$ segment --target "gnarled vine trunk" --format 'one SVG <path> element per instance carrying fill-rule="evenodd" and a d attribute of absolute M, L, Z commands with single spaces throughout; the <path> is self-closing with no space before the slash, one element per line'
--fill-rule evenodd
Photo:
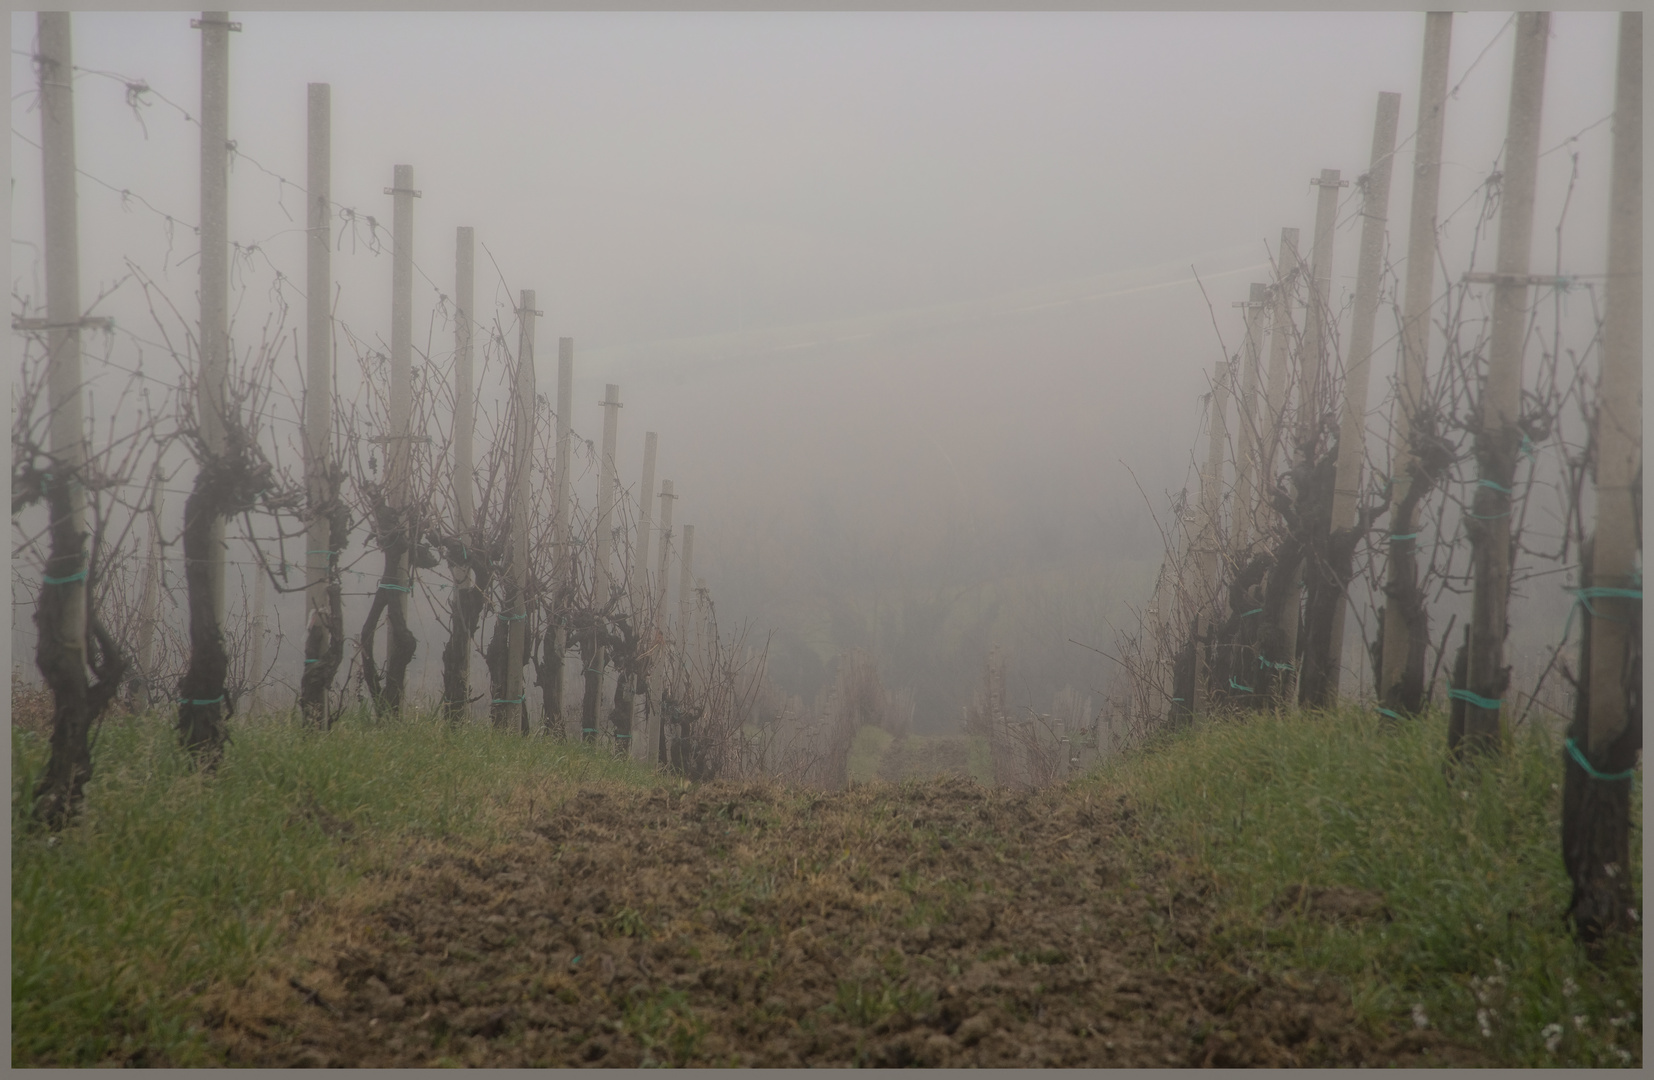
<path fill-rule="evenodd" d="M 85 784 L 92 775 L 90 730 L 116 696 L 129 664 L 87 605 L 90 581 L 86 571 L 86 537 L 75 529 L 69 509 L 68 475 L 60 475 L 48 485 L 51 551 L 34 619 L 39 633 L 35 660 L 53 697 L 53 721 L 50 753 L 44 774 L 33 791 L 33 816 L 53 830 L 65 827 L 79 808 Z M 80 641 L 68 641 L 71 603 L 84 605 L 85 634 Z M 98 677 L 88 682 L 87 667 Z"/>
<path fill-rule="evenodd" d="M 1563 751 L 1564 779 L 1561 835 L 1564 864 L 1573 886 L 1568 914 L 1581 941 L 1595 943 L 1608 934 L 1633 928 L 1638 915 L 1630 857 L 1630 798 L 1636 763 L 1642 746 L 1640 621 L 1633 621 L 1625 637 L 1627 682 L 1621 689 L 1626 696 L 1627 724 L 1607 746 L 1592 752 L 1589 746 L 1590 688 L 1594 619 L 1585 617 L 1575 707 Z M 1591 567 L 1591 551 L 1582 552 L 1582 566 Z M 1582 572 L 1582 588 L 1594 584 L 1587 572 Z"/>

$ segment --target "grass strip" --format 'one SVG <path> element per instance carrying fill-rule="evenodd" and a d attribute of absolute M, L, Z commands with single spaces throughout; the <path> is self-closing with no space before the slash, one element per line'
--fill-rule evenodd
<path fill-rule="evenodd" d="M 58 835 L 30 828 L 26 800 L 45 762 L 48 746 L 37 733 L 13 728 L 12 855 L 12 1065 L 142 1064 L 152 1055 L 170 1065 L 209 1061 L 194 1004 L 216 980 L 240 981 L 281 942 L 293 912 L 343 892 L 399 849 L 391 838 L 492 838 L 500 826 L 498 809 L 516 793 L 532 789 L 551 802 L 581 782 L 652 783 L 648 772 L 580 744 L 522 737 L 475 724 L 456 729 L 428 716 L 382 724 L 360 710 L 323 735 L 281 719 L 240 724 L 216 776 L 203 776 L 179 752 L 170 721 L 154 714 L 106 722 L 99 737 L 82 820 Z"/>
<path fill-rule="evenodd" d="M 1404 1017 L 1468 1043 L 1479 1043 L 1511 1066 L 1641 1066 L 1642 932 L 1613 944 L 1593 960 L 1571 935 L 1564 919 L 1571 889 L 1560 856 L 1561 737 L 1533 725 L 1520 732 L 1506 752 L 1473 768 L 1445 770 L 1446 721 L 1444 716 L 1398 725 L 1351 708 L 1323 714 L 1264 715 L 1203 723 L 1101 767 L 1080 786 L 1126 799 L 1144 811 L 1143 853 L 1186 852 L 1193 872 L 1216 882 L 1226 905 L 1227 930 L 1215 945 L 1239 961 L 1277 970 L 1311 967 L 1345 980 L 1359 1009 L 1372 1019 Z M 1317 897 L 1382 897 L 1383 917 L 1348 919 L 1315 908 Z M 1642 787 L 1640 771 L 1632 795 L 1631 872 L 1642 908 Z"/>

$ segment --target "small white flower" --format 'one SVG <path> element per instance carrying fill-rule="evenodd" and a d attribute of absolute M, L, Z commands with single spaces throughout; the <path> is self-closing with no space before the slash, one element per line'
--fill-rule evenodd
<path fill-rule="evenodd" d="M 1459 793 L 1463 801 L 1468 801 L 1470 797 L 1470 793 L 1466 790 L 1461 790 Z"/>
<path fill-rule="evenodd" d="M 1616 1056 L 1623 1062 L 1628 1063 L 1632 1060 L 1632 1056 L 1630 1052 L 1623 1048 L 1614 1048 Z"/>
<path fill-rule="evenodd" d="M 1412 1021 L 1415 1029 L 1423 1030 L 1429 1027 L 1429 1021 L 1427 1015 L 1422 1003 L 1413 1003 L 1411 1011 Z"/>
<path fill-rule="evenodd" d="M 1573 1025 L 1577 1031 L 1583 1031 L 1586 1025 L 1587 1019 L 1586 1015 L 1581 1014 L 1572 1016 Z"/>
<path fill-rule="evenodd" d="M 1545 1026 L 1541 1032 L 1547 1052 L 1555 1054 L 1561 1040 L 1563 1029 L 1559 1023 L 1553 1023 Z"/>
<path fill-rule="evenodd" d="M 1578 993 L 1578 984 L 1570 977 L 1565 977 L 1562 989 L 1565 997 L 1571 997 Z"/>
<path fill-rule="evenodd" d="M 1551 792 L 1559 792 L 1559 786 L 1553 782 L 1550 786 Z"/>
<path fill-rule="evenodd" d="M 1491 1019 L 1489 1011 L 1484 1008 L 1477 1011 L 1476 1017 L 1481 1033 L 1484 1038 L 1490 1038 L 1492 1034 L 1491 1025 Z"/>

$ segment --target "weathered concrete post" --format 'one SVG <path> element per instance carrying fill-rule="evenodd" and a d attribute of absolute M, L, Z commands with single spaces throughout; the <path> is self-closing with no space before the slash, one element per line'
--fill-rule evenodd
<path fill-rule="evenodd" d="M 658 445 L 657 432 L 646 432 L 642 478 L 639 490 L 639 514 L 635 557 L 629 579 L 633 619 L 641 651 L 651 647 L 653 617 L 650 610 L 653 592 L 649 585 L 649 571 L 654 493 L 653 487 Z M 640 736 L 632 738 L 631 755 L 636 760 L 644 760 L 652 744 L 649 726 L 654 718 L 648 675 L 649 661 L 640 660 L 634 691 L 634 701 L 642 700 L 646 720 Z M 634 714 L 633 731 L 639 730 Z"/>
<path fill-rule="evenodd" d="M 1310 181 L 1319 188 L 1309 279 L 1310 287 L 1307 301 L 1303 351 L 1301 358 L 1300 405 L 1298 417 L 1298 436 L 1301 443 L 1315 442 L 1325 411 L 1323 400 L 1328 341 L 1332 334 L 1331 283 L 1338 191 L 1349 183 L 1340 179 L 1340 169 L 1323 169 L 1318 179 Z"/>
<path fill-rule="evenodd" d="M 660 493 L 661 511 L 659 565 L 651 608 L 654 620 L 653 630 L 658 639 L 667 626 L 666 608 L 669 562 L 672 534 L 673 505 L 676 499 L 672 480 L 663 480 Z M 654 712 L 656 718 L 652 743 L 655 748 L 657 764 L 666 764 L 668 759 L 663 698 L 657 693 Z"/>
<path fill-rule="evenodd" d="M 197 390 L 197 413 L 202 448 L 210 462 L 224 461 L 227 451 L 227 386 L 229 365 L 228 294 L 229 249 L 227 231 L 229 33 L 238 27 L 222 12 L 205 12 L 191 24 L 202 31 L 200 142 L 200 366 Z M 179 686 L 179 740 L 192 756 L 205 764 L 216 764 L 227 736 L 226 721 L 230 706 L 225 684 L 229 662 L 223 635 L 225 608 L 225 522 L 219 498 L 192 495 L 186 503 L 184 536 L 185 574 L 189 592 L 190 662 Z"/>
<path fill-rule="evenodd" d="M 1463 731 L 1450 728 L 1449 745 L 1456 753 L 1465 743 L 1473 753 L 1491 752 L 1501 745 L 1500 703 L 1510 680 L 1504 657 L 1510 580 L 1512 489 L 1522 433 L 1518 426 L 1529 289 L 1528 279 L 1549 19 L 1545 11 L 1518 14 L 1506 143 L 1488 364 L 1474 446 L 1480 475 L 1466 529 L 1473 543 L 1474 574 L 1467 685 L 1450 692 L 1465 703 Z"/>
<path fill-rule="evenodd" d="M 369 685 L 379 706 L 392 715 L 400 714 L 405 694 L 406 672 L 416 653 L 417 641 L 407 624 L 407 601 L 412 589 L 412 547 L 419 539 L 416 521 L 421 516 L 411 497 L 412 431 L 412 350 L 413 198 L 417 197 L 412 166 L 395 165 L 392 186 L 384 190 L 393 197 L 392 250 L 392 301 L 388 430 L 385 437 L 385 520 L 378 525 L 385 564 L 376 590 L 383 595 L 375 600 L 361 634 Z M 377 632 L 379 610 L 386 614 L 387 640 L 382 689 L 372 669 L 372 640 Z"/>
<path fill-rule="evenodd" d="M 1227 412 L 1230 364 L 1226 361 L 1217 361 L 1212 371 L 1208 421 L 1208 452 L 1205 466 L 1200 475 L 1200 519 L 1198 524 L 1196 558 L 1198 575 L 1199 607 L 1216 617 L 1220 605 L 1217 594 L 1221 573 L 1222 546 L 1220 542 L 1223 468 L 1228 439 Z"/>
<path fill-rule="evenodd" d="M 1618 740 L 1628 721 L 1626 680 L 1631 660 L 1627 648 L 1641 617 L 1638 503 L 1641 488 L 1642 294 L 1641 108 L 1642 12 L 1621 14 L 1610 205 L 1611 218 L 1596 437 L 1598 456 L 1596 467 L 1597 516 L 1590 584 L 1593 590 L 1622 590 L 1619 594 L 1604 591 L 1593 599 L 1590 681 L 1589 753 L 1597 756 Z"/>
<path fill-rule="evenodd" d="M 1257 399 L 1261 380 L 1263 319 L 1267 305 L 1268 287 L 1261 283 L 1251 283 L 1248 300 L 1237 304 L 1243 309 L 1245 333 L 1244 370 L 1237 409 L 1238 442 L 1236 456 L 1236 476 L 1231 523 L 1231 549 L 1238 566 L 1257 527 L 1253 487 L 1253 478 L 1259 467 L 1260 430 L 1257 412 Z"/>
<path fill-rule="evenodd" d="M 691 654 L 697 639 L 697 630 L 692 613 L 692 574 L 694 526 L 686 523 L 681 531 L 683 536 L 679 569 L 679 635 L 680 647 L 687 658 Z"/>
<path fill-rule="evenodd" d="M 1292 319 L 1292 286 L 1301 272 L 1297 250 L 1300 231 L 1296 228 L 1282 227 L 1276 264 L 1276 281 L 1270 286 L 1271 327 L 1266 394 L 1266 414 L 1261 427 L 1261 454 L 1260 485 L 1271 489 L 1275 482 L 1275 466 L 1278 453 L 1287 435 L 1286 412 L 1290 391 L 1289 355 L 1294 326 Z"/>
<path fill-rule="evenodd" d="M 552 631 L 554 657 L 551 662 L 551 672 L 557 684 L 552 694 L 558 709 L 556 716 L 546 716 L 547 730 L 561 738 L 566 734 L 566 724 L 561 711 L 563 707 L 562 681 L 568 642 L 567 612 L 572 601 L 572 533 L 570 501 L 571 471 L 570 457 L 572 436 L 571 421 L 573 369 L 574 358 L 572 337 L 560 337 L 559 345 L 557 396 L 555 482 L 555 537 L 553 613 L 556 624 Z"/>
<path fill-rule="evenodd" d="M 474 228 L 462 226 L 456 228 L 454 330 L 455 334 L 452 484 L 454 495 L 454 528 L 459 540 L 459 559 L 456 563 L 450 554 L 452 581 L 449 637 L 443 652 L 443 710 L 451 724 L 463 721 L 469 711 L 470 687 L 470 644 L 485 603 L 471 570 L 471 553 L 479 548 L 475 524 L 474 405 Z"/>
<path fill-rule="evenodd" d="M 1214 366 L 1211 383 L 1208 429 L 1208 456 L 1200 477 L 1199 523 L 1195 537 L 1195 555 L 1197 568 L 1195 638 L 1195 708 L 1204 713 L 1210 706 L 1210 687 L 1211 659 L 1209 653 L 1212 626 L 1221 619 L 1224 603 L 1219 591 L 1222 578 L 1221 510 L 1224 455 L 1227 445 L 1227 403 L 1230 365 L 1228 361 L 1219 361 Z"/>
<path fill-rule="evenodd" d="M 331 549 L 329 510 L 331 490 L 328 476 L 333 420 L 332 347 L 330 301 L 332 297 L 331 271 L 330 118 L 330 84 L 312 83 L 308 84 L 307 117 L 308 138 L 306 207 L 306 371 L 304 405 L 304 466 L 307 496 L 306 606 L 306 667 L 320 663 L 332 636 L 328 590 L 329 568 L 335 557 Z"/>
<path fill-rule="evenodd" d="M 518 315 L 520 331 L 518 363 L 513 395 L 513 444 L 511 532 L 509 567 L 509 587 L 506 592 L 507 654 L 504 697 L 493 702 L 494 726 L 505 729 L 515 717 L 523 734 L 529 729 L 523 671 L 526 660 L 526 636 L 533 414 L 535 409 L 534 336 L 536 295 L 532 290 L 521 290 Z"/>
<path fill-rule="evenodd" d="M 1347 591 L 1352 572 L 1354 550 L 1359 540 L 1357 524 L 1366 441 L 1366 409 L 1370 367 L 1383 264 L 1386 219 L 1400 105 L 1400 94 L 1382 91 L 1378 97 L 1369 169 L 1364 177 L 1363 218 L 1359 252 L 1355 301 L 1345 371 L 1343 400 L 1332 497 L 1330 527 L 1323 556 L 1312 569 L 1320 579 L 1316 609 L 1310 612 L 1302 677 L 1305 704 L 1330 708 L 1337 700 L 1340 678 Z"/>
<path fill-rule="evenodd" d="M 604 411 L 602 446 L 599 474 L 599 498 L 597 532 L 595 543 L 596 563 L 594 601 L 599 621 L 606 619 L 611 599 L 611 561 L 613 546 L 613 512 L 618 485 L 615 460 L 618 432 L 618 412 L 621 407 L 618 384 L 606 384 L 604 399 L 600 404 Z M 600 686 L 606 664 L 606 649 L 599 645 L 593 652 L 595 669 Z M 595 741 L 596 731 L 590 733 L 591 741 Z"/>
<path fill-rule="evenodd" d="M 54 828 L 62 828 L 76 811 L 92 769 L 90 731 L 96 712 L 102 712 L 88 679 L 87 620 L 88 555 L 83 472 L 89 455 L 83 423 L 81 352 L 82 313 L 79 286 L 71 15 L 65 11 L 37 13 L 38 43 L 37 66 L 41 113 L 47 288 L 45 329 L 51 466 L 45 480 L 50 545 L 36 607 L 36 664 L 53 696 L 51 751 L 45 773 L 34 788 L 32 814 Z"/>
<path fill-rule="evenodd" d="M 1262 430 L 1262 465 L 1259 482 L 1271 503 L 1277 488 L 1276 462 L 1284 446 L 1291 461 L 1288 415 L 1291 378 L 1289 360 L 1291 340 L 1296 330 L 1292 317 L 1292 295 L 1303 269 L 1298 253 L 1299 230 L 1283 226 L 1272 288 L 1272 326 L 1267 390 L 1267 413 Z M 1266 579 L 1263 608 L 1259 618 L 1257 690 L 1261 701 L 1280 706 L 1290 701 L 1291 673 L 1296 646 L 1299 615 L 1299 570 L 1302 560 L 1302 545 L 1294 533 L 1281 534 L 1275 549 L 1276 561 Z M 1262 521 L 1274 521 L 1275 514 L 1264 514 Z"/>
<path fill-rule="evenodd" d="M 1563 857 L 1574 887 L 1569 912 L 1580 938 L 1591 943 L 1609 931 L 1634 930 L 1639 916 L 1629 845 L 1631 788 L 1642 742 L 1641 703 L 1642 584 L 1638 569 L 1641 474 L 1642 258 L 1641 110 L 1642 13 L 1621 13 L 1610 191 L 1610 227 L 1602 336 L 1602 363 L 1595 434 L 1597 522 L 1579 598 L 1587 614 L 1580 666 L 1586 675 L 1586 692 L 1580 695 L 1564 749 Z"/>
<path fill-rule="evenodd" d="M 226 449 L 226 418 L 229 351 L 228 318 L 229 247 L 227 233 L 228 201 L 228 37 L 231 27 L 227 12 L 206 12 L 194 23 L 202 32 L 202 73 L 200 177 L 201 241 L 200 266 L 201 368 L 198 389 L 198 409 L 203 441 L 210 455 L 222 456 Z M 214 521 L 208 559 L 214 609 L 221 626 L 225 610 L 224 521 L 220 518 Z"/>
<path fill-rule="evenodd" d="M 1418 714 L 1423 708 L 1428 615 L 1418 591 L 1416 560 L 1418 523 L 1417 506 L 1429 485 L 1414 477 L 1420 462 L 1414 451 L 1424 394 L 1437 245 L 1436 228 L 1452 22 L 1452 12 L 1427 13 L 1414 158 L 1414 168 L 1402 310 L 1401 351 L 1393 426 L 1392 472 L 1396 485 L 1394 506 L 1390 519 L 1379 687 L 1380 708 L 1393 717 Z"/>

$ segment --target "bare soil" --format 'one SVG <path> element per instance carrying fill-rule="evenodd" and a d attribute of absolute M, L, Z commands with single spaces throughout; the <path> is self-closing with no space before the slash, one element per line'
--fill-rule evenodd
<path fill-rule="evenodd" d="M 1249 971 L 1223 943 L 1237 928 L 1224 922 L 1210 881 L 1139 843 L 1133 807 L 1069 788 L 1030 793 L 986 789 L 954 775 L 826 794 L 724 784 L 647 790 L 589 787 L 558 806 L 515 811 L 517 840 L 481 851 L 428 843 L 371 888 L 371 900 L 309 921 L 272 969 L 212 997 L 207 1018 L 227 1062 L 263 1066 L 591 1065 L 1156 1066 L 1462 1065 L 1483 1063 L 1477 1050 L 1447 1043 L 1434 1033 L 1363 1025 L 1339 985 L 1312 973 Z M 1256 918 L 1264 923 L 1299 913 L 1342 920 L 1385 917 L 1381 897 L 1295 894 Z M 346 849 L 363 840 L 341 824 L 335 840 Z"/>

